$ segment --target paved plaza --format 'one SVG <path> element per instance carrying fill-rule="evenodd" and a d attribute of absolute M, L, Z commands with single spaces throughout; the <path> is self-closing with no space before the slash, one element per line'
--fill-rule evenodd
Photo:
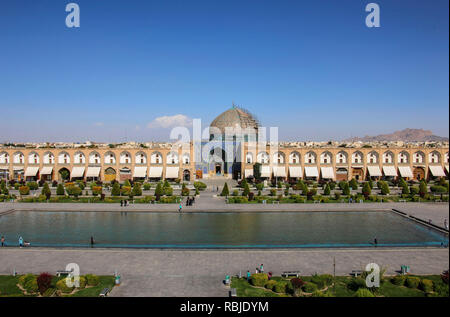
<path fill-rule="evenodd" d="M 46 271 L 53 273 L 73 262 L 79 265 L 82 273 L 107 274 L 112 275 L 116 270 L 121 274 L 123 283 L 112 291 L 112 296 L 227 296 L 229 290 L 221 283 L 226 275 L 245 274 L 247 270 L 253 271 L 263 262 L 265 269 L 277 275 L 286 270 L 300 270 L 306 275 L 316 273 L 333 273 L 333 257 L 336 261 L 336 275 L 347 275 L 351 270 L 364 268 L 366 264 L 373 262 L 387 268 L 387 274 L 394 274 L 403 265 L 409 265 L 413 274 L 438 274 L 449 268 L 449 248 L 339 249 L 245 250 L 166 250 L 144 249 L 78 249 L 0 248 L 0 274 L 11 274 L 14 269 L 20 274 L 29 272 L 38 273 Z M 449 205 L 445 203 L 386 203 L 342 204 L 282 204 L 278 205 L 248 204 L 225 204 L 224 199 L 220 197 L 215 197 L 216 192 L 205 191 L 196 200 L 195 206 L 183 207 L 183 212 L 207 212 L 326 211 L 390 210 L 393 208 L 427 221 L 431 219 L 433 223 L 442 227 L 445 219 L 449 219 Z M 177 212 L 177 204 L 160 205 L 148 205 L 138 204 L 127 207 L 110 204 L 0 203 L 0 215 L 16 210 L 45 211 L 113 211 L 146 212 Z"/>
<path fill-rule="evenodd" d="M 28 272 L 37 273 L 47 271 L 52 273 L 65 268 L 66 264 L 74 262 L 80 266 L 81 273 L 112 274 L 117 270 L 122 277 L 123 284 L 113 290 L 111 296 L 227 296 L 229 290 L 221 283 L 226 274 L 245 274 L 247 270 L 254 271 L 262 262 L 266 270 L 278 275 L 284 270 L 301 270 L 302 274 L 325 273 L 333 274 L 333 257 L 335 257 L 337 275 L 347 275 L 354 269 L 363 269 L 366 264 L 373 262 L 387 268 L 387 274 L 395 274 L 402 264 L 409 265 L 413 274 L 438 274 L 449 267 L 449 252 L 447 248 L 393 249 L 375 249 L 271 250 L 136 250 L 112 249 L 29 249 L 5 248 L 0 250 L 0 274 L 11 274 L 14 268 L 19 274 Z"/>

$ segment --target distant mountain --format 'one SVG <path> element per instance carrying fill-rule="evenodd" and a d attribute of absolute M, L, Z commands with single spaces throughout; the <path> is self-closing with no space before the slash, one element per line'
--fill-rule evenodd
<path fill-rule="evenodd" d="M 399 141 L 410 142 L 443 141 L 449 141 L 449 138 L 435 135 L 432 134 L 432 131 L 428 130 L 418 129 L 410 129 L 408 128 L 403 130 L 394 132 L 390 134 L 385 134 L 374 136 L 355 137 L 345 140 L 347 142 L 351 142 L 360 141 L 364 142 L 387 141 Z"/>

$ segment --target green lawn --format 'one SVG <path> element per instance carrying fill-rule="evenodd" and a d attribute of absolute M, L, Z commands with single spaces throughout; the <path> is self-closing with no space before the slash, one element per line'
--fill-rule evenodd
<path fill-rule="evenodd" d="M 63 297 L 98 297 L 100 293 L 104 288 L 109 288 L 111 291 L 115 284 L 114 276 L 99 276 L 99 284 L 96 286 L 90 286 L 79 290 L 73 294 L 62 294 Z M 21 297 L 25 296 L 21 290 L 17 285 L 18 284 L 19 276 L 14 277 L 10 275 L 6 276 L 4 275 L 0 275 L 0 297 Z M 57 281 L 65 277 L 53 277 L 51 288 L 55 289 Z M 29 296 L 37 296 L 37 294 L 32 295 L 26 295 Z"/>
<path fill-rule="evenodd" d="M 373 289 L 373 294 L 378 297 L 419 297 L 432 296 L 449 297 L 449 285 L 444 283 L 440 275 L 430 275 L 428 276 L 416 276 L 422 279 L 427 279 L 433 281 L 434 287 L 434 291 L 431 293 L 427 293 L 418 288 L 409 288 L 405 286 L 399 286 L 391 283 L 391 277 L 385 277 L 382 282 L 379 288 Z M 233 277 L 232 279 L 231 288 L 236 288 L 238 297 L 269 297 L 292 296 L 291 294 L 278 294 L 266 289 L 257 288 L 253 286 L 244 278 Z M 326 293 L 327 294 L 336 297 L 355 297 L 356 290 L 351 288 L 352 277 L 338 276 L 335 280 L 335 285 L 330 285 Z M 301 279 L 306 282 L 311 282 L 311 276 L 302 276 Z M 291 280 L 278 277 L 271 278 L 278 281 L 282 280 L 287 281 Z M 319 291 L 314 295 L 324 295 L 324 292 Z"/>

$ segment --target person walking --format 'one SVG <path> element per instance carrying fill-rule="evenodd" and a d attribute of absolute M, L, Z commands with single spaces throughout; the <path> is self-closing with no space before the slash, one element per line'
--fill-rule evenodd
<path fill-rule="evenodd" d="M 120 206 L 123 207 L 123 200 L 120 200 Z"/>
<path fill-rule="evenodd" d="M 1 236 L 1 246 L 4 247 L 5 241 L 5 240 L 4 236 Z"/>
<path fill-rule="evenodd" d="M 249 281 L 250 281 L 251 276 L 250 271 L 247 271 L 246 277 L 248 282 Z"/>
<path fill-rule="evenodd" d="M 24 243 L 23 239 L 20 235 L 19 240 L 19 247 L 22 248 L 23 247 L 23 243 Z"/>
<path fill-rule="evenodd" d="M 262 263 L 260 266 L 260 273 L 264 273 L 264 268 Z"/>
<path fill-rule="evenodd" d="M 374 239 L 374 244 L 376 247 L 378 242 L 376 236 Z"/>
<path fill-rule="evenodd" d="M 94 244 L 94 240 L 93 236 L 91 236 L 90 241 L 91 248 L 93 248 Z"/>
<path fill-rule="evenodd" d="M 179 210 L 178 210 L 181 214 L 182 210 L 182 203 L 180 202 L 179 206 Z"/>

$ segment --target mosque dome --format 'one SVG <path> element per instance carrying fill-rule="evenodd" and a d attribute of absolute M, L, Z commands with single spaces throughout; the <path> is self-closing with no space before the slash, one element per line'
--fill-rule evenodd
<path fill-rule="evenodd" d="M 242 129 L 253 129 L 257 130 L 259 125 L 258 120 L 251 113 L 244 109 L 233 105 L 232 108 L 224 112 L 215 118 L 211 123 L 210 127 L 214 127 L 220 129 L 221 133 L 225 133 L 225 128 L 228 127 L 235 128 L 239 127 Z"/>

